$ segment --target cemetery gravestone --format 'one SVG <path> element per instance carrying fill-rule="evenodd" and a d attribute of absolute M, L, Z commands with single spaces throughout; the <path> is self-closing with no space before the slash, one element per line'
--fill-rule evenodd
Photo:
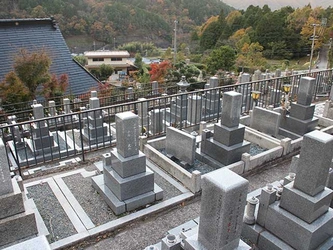
<path fill-rule="evenodd" d="M 251 240 L 260 249 L 298 249 L 303 250 L 318 249 L 323 244 L 327 244 L 324 249 L 329 249 L 333 248 L 333 244 L 332 240 L 333 234 L 333 210 L 329 207 L 333 196 L 333 191 L 325 187 L 328 176 L 333 154 L 333 136 L 320 131 L 313 131 L 304 135 L 299 159 L 295 168 L 297 174 L 286 177 L 282 193 L 278 195 L 275 189 L 269 188 L 265 188 L 261 191 L 259 207 L 257 217 L 257 224 L 253 225 L 244 225 L 242 236 Z"/>
<path fill-rule="evenodd" d="M 220 110 L 220 98 L 219 91 L 217 90 L 208 90 L 210 91 L 205 91 L 205 96 L 204 94 L 205 100 L 204 98 L 202 102 L 203 104 L 203 119 L 210 119 L 218 117 L 218 113 Z M 219 81 L 217 77 L 211 77 L 208 84 L 205 84 L 204 88 L 206 89 L 211 88 L 215 88 L 219 86 Z"/>
<path fill-rule="evenodd" d="M 104 160 L 103 174 L 92 178 L 93 184 L 96 190 L 100 193 L 116 215 L 130 211 L 163 198 L 163 190 L 154 183 L 154 173 L 146 167 L 146 157 L 139 149 L 139 127 L 138 123 L 139 117 L 131 112 L 124 112 L 116 115 L 116 139 L 117 137 L 116 149 L 112 150 L 110 154 L 103 155 L 109 160 Z M 111 159 L 111 165 L 109 163 Z"/>
<path fill-rule="evenodd" d="M 313 96 L 315 89 L 315 78 L 307 77 L 302 77 L 299 86 L 297 101 L 297 103 L 291 103 L 290 112 L 289 116 L 282 117 L 280 129 L 279 134 L 283 135 L 292 139 L 295 139 L 309 132 L 314 130 L 318 123 L 318 118 L 314 118 L 314 113 L 315 105 L 311 104 Z"/>
<path fill-rule="evenodd" d="M 213 249 L 223 249 L 227 250 L 238 249 L 250 249 L 250 247 L 240 240 L 241 231 L 247 192 L 248 188 L 248 181 L 230 170 L 225 168 L 223 168 L 209 173 L 203 176 L 202 181 L 202 192 L 199 227 L 198 233 L 185 239 L 184 250 L 190 250 Z"/>
<path fill-rule="evenodd" d="M 93 110 L 95 111 L 88 112 L 88 115 L 85 121 L 86 121 L 86 125 L 84 128 L 83 138 L 91 144 L 103 143 L 112 141 L 111 140 L 111 136 L 107 125 L 103 123 L 103 119 L 101 110 Z M 100 108 L 100 102 L 96 91 L 91 91 L 91 96 L 89 99 L 89 109 L 92 109 L 91 110 Z"/>
<path fill-rule="evenodd" d="M 242 97 L 239 93 L 232 91 L 229 92 L 225 92 L 223 97 L 222 114 L 220 124 L 214 124 L 214 132 L 213 137 L 207 138 L 202 138 L 201 149 L 201 153 L 202 153 L 216 160 L 224 165 L 228 165 L 232 163 L 236 162 L 240 160 L 242 154 L 249 151 L 251 143 L 244 141 L 244 137 L 245 127 L 239 123 L 240 117 L 240 113 L 242 102 Z"/>

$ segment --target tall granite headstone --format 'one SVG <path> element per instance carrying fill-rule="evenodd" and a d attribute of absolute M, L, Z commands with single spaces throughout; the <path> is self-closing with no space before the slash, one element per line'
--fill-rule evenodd
<path fill-rule="evenodd" d="M 206 250 L 221 249 L 225 250 L 244 249 L 250 249 L 250 247 L 240 240 L 245 205 L 248 187 L 249 184 L 247 180 L 228 169 L 224 168 L 209 173 L 203 176 L 202 181 L 202 191 L 199 226 L 198 233 L 185 239 L 184 250 Z"/>
<path fill-rule="evenodd" d="M 239 123 L 240 118 L 240 114 L 242 102 L 242 95 L 234 91 L 229 92 L 225 92 L 223 98 L 222 113 L 220 123 L 214 124 L 214 133 L 213 137 L 207 138 L 203 137 L 201 145 L 201 152 L 219 162 L 224 165 L 228 165 L 232 163 L 236 162 L 240 160 L 242 154 L 249 151 L 251 143 L 244 141 L 244 137 L 245 127 Z"/>
<path fill-rule="evenodd" d="M 103 197 L 115 214 L 119 214 L 136 209 L 163 198 L 163 190 L 154 183 L 154 174 L 150 169 L 146 168 L 146 157 L 139 149 L 139 127 L 138 123 L 139 117 L 131 112 L 124 112 L 116 114 L 116 139 L 117 137 L 116 149 L 112 149 L 111 154 L 104 155 L 103 157 L 111 160 L 104 160 L 103 174 L 92 178 L 94 186 Z"/>
<path fill-rule="evenodd" d="M 201 96 L 197 95 L 190 95 L 188 98 L 188 106 L 187 117 L 187 121 L 189 125 L 196 125 L 200 123 L 202 116 L 202 100 Z"/>
<path fill-rule="evenodd" d="M 137 104 L 138 106 L 139 126 L 140 127 L 147 127 L 148 123 L 148 100 L 145 98 L 140 98 L 137 100 L 141 102 Z"/>
<path fill-rule="evenodd" d="M 220 110 L 220 103 L 221 105 L 219 91 L 217 90 L 206 90 L 204 95 L 204 99 L 202 100 L 203 108 L 203 119 L 210 119 L 217 118 L 219 114 L 218 113 Z M 219 86 L 219 81 L 217 77 L 212 77 L 209 79 L 209 83 L 205 84 L 204 88 L 207 89 L 211 88 L 215 88 Z"/>
<path fill-rule="evenodd" d="M 333 136 L 316 130 L 304 135 L 302 145 L 301 152 L 297 164 L 295 177 L 289 181 L 285 181 L 282 192 L 279 200 L 275 189 L 262 189 L 257 217 L 258 217 L 257 224 L 253 225 L 244 225 L 242 236 L 249 239 L 260 249 L 297 249 L 301 250 L 322 249 L 333 249 L 333 210 L 329 207 L 333 197 L 333 192 L 330 188 L 325 187 L 331 164 L 333 153 Z M 322 244 L 326 244 L 324 248 Z"/>
<path fill-rule="evenodd" d="M 315 88 L 316 83 L 315 78 L 307 77 L 302 77 L 299 86 L 297 98 L 297 103 L 291 103 L 290 114 L 285 116 L 281 120 L 281 122 L 279 134 L 283 135 L 292 139 L 295 139 L 309 132 L 314 130 L 318 123 L 318 118 L 314 118 L 314 113 L 315 105 L 311 104 Z"/>

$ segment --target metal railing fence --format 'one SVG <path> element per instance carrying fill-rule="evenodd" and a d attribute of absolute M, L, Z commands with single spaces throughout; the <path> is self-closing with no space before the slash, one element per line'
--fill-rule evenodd
<path fill-rule="evenodd" d="M 79 155 L 85 161 L 85 155 L 89 152 L 110 147 L 114 144 L 116 139 L 115 122 L 115 115 L 121 112 L 130 111 L 139 115 L 140 134 L 150 137 L 164 135 L 168 126 L 178 127 L 182 129 L 199 125 L 200 121 L 213 122 L 219 122 L 224 91 L 236 91 L 242 94 L 242 113 L 246 114 L 256 105 L 266 108 L 270 106 L 276 107 L 280 106 L 280 101 L 284 94 L 282 90 L 284 84 L 292 84 L 290 95 L 293 101 L 297 99 L 297 93 L 301 77 L 308 76 L 308 74 L 301 74 L 292 76 L 276 78 L 219 87 L 169 95 L 165 95 L 144 100 L 109 105 L 94 109 L 83 110 L 66 114 L 46 117 L 42 119 L 25 121 L 17 123 L 14 117 L 9 117 L 9 124 L 0 127 L 0 134 L 7 147 L 7 156 L 9 164 L 21 174 L 21 169 L 56 160 L 65 160 Z M 332 81 L 332 69 L 318 72 L 312 72 L 310 76 L 316 78 L 316 90 L 313 96 L 314 100 L 321 95 L 328 95 Z M 251 96 L 251 91 L 261 91 L 260 99 L 255 103 Z"/>

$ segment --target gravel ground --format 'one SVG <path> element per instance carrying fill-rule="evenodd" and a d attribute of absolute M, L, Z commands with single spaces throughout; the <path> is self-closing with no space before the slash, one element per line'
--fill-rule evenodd
<path fill-rule="evenodd" d="M 150 245 L 158 243 L 166 235 L 167 231 L 199 216 L 200 212 L 200 196 L 194 199 L 155 216 L 148 217 L 144 220 L 136 222 L 120 230 L 91 239 L 80 243 L 66 249 L 95 250 L 141 250 Z M 289 170 L 290 160 L 283 163 L 269 167 L 254 175 L 245 178 L 250 181 L 249 192 L 254 190 L 260 187 L 264 187 L 267 183 L 282 179 L 288 174 Z"/>
<path fill-rule="evenodd" d="M 91 178 L 85 178 L 80 174 L 74 174 L 76 175 L 71 175 L 64 178 L 63 179 L 65 183 L 71 191 L 79 203 L 90 218 L 93 223 L 97 226 L 118 218 L 112 211 L 104 200 L 96 191 L 93 187 L 91 182 Z"/>
<path fill-rule="evenodd" d="M 33 198 L 36 205 L 46 226 L 48 229 L 50 234 L 49 238 L 49 242 L 51 243 L 58 240 L 65 238 L 77 233 L 75 229 L 64 211 L 47 183 L 44 183 L 39 185 L 35 185 L 27 188 L 28 192 L 28 198 Z"/>
<path fill-rule="evenodd" d="M 109 207 L 102 197 L 99 195 L 93 187 L 91 182 L 91 178 L 85 178 L 80 174 L 75 174 L 63 178 L 63 180 L 92 221 L 96 226 L 101 225 L 118 218 Z M 166 200 L 181 194 L 181 192 L 159 175 L 156 173 L 154 173 L 155 183 L 163 189 L 164 193 L 164 200 Z M 119 216 L 122 217 L 129 213 L 126 213 Z"/>
<path fill-rule="evenodd" d="M 163 200 L 166 200 L 176 196 L 180 195 L 181 193 L 177 188 L 172 185 L 166 180 L 159 175 L 160 174 L 154 173 L 154 179 L 155 183 L 163 189 L 163 193 L 164 195 Z"/>

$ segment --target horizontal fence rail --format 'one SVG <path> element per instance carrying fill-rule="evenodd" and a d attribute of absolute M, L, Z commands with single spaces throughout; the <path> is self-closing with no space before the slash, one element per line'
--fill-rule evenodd
<path fill-rule="evenodd" d="M 110 102 L 102 98 L 90 97 L 87 102 L 81 103 L 76 109 L 72 102 L 69 111 L 65 114 L 56 114 L 48 108 L 37 103 L 31 108 L 30 113 L 39 113 L 39 119 L 34 119 L 30 116 L 29 121 L 17 122 L 17 117 L 12 115 L 7 117 L 7 123 L 0 127 L 0 134 L 6 146 L 9 165 L 21 174 L 21 169 L 56 160 L 64 160 L 78 156 L 85 160 L 85 155 L 89 152 L 110 147 L 116 142 L 115 117 L 117 113 L 128 111 L 135 113 L 139 116 L 140 134 L 149 137 L 164 135 L 168 126 L 172 126 L 182 129 L 199 125 L 201 121 L 212 122 L 218 122 L 220 117 L 223 98 L 223 93 L 229 91 L 235 91 L 242 94 L 242 102 L 241 113 L 246 114 L 252 109 L 254 105 L 266 108 L 270 106 L 279 107 L 284 94 L 282 89 L 285 84 L 291 84 L 290 95 L 293 101 L 297 100 L 297 93 L 301 77 L 310 76 L 316 78 L 316 90 L 313 96 L 313 100 L 322 95 L 329 96 L 332 80 L 332 69 L 308 74 L 304 74 L 275 78 L 198 90 L 169 95 L 165 94 L 149 98 L 137 100 L 125 99 L 128 101 L 110 105 Z M 252 91 L 260 91 L 260 96 L 258 100 L 254 100 L 251 95 Z M 89 103 L 90 109 L 86 108 Z"/>

